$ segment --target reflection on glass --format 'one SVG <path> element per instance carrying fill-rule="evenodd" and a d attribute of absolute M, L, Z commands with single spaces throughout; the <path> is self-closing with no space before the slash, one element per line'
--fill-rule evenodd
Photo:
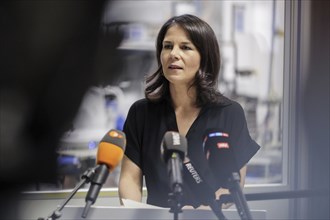
<path fill-rule="evenodd" d="M 156 34 L 162 23 L 169 17 L 175 14 L 189 13 L 198 15 L 210 24 L 218 36 L 222 54 L 222 68 L 219 81 L 220 90 L 227 96 L 239 102 L 245 110 L 248 125 L 251 135 L 263 147 L 249 163 L 246 180 L 246 184 L 279 183 L 283 182 L 282 169 L 283 164 L 282 133 L 283 66 L 284 22 L 284 1 L 137 1 L 112 1 L 111 7 L 105 13 L 103 23 L 118 22 L 125 31 L 125 38 L 121 45 L 118 49 L 122 59 L 113 73 L 110 68 L 109 73 L 120 75 L 118 83 L 109 85 L 92 87 L 87 91 L 71 130 L 66 132 L 61 141 L 58 151 L 58 184 L 54 186 L 39 185 L 37 189 L 64 189 L 73 188 L 80 180 L 81 174 L 90 167 L 94 167 L 98 143 L 107 131 L 114 128 L 121 130 L 129 107 L 135 100 L 143 97 L 143 80 L 145 75 L 153 71 L 156 67 L 154 49 Z M 117 187 L 120 170 L 120 165 L 110 174 L 104 187 Z"/>

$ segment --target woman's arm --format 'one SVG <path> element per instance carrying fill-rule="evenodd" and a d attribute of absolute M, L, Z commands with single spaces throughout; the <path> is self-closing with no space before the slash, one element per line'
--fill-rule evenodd
<path fill-rule="evenodd" d="M 120 177 L 119 182 L 119 196 L 121 205 L 123 205 L 122 199 L 128 199 L 140 202 L 142 201 L 142 172 L 140 168 L 133 162 L 127 157 L 124 155 L 122 162 Z"/>
<path fill-rule="evenodd" d="M 240 185 L 242 189 L 244 188 L 245 180 L 247 169 L 247 165 L 244 165 L 240 170 Z"/>

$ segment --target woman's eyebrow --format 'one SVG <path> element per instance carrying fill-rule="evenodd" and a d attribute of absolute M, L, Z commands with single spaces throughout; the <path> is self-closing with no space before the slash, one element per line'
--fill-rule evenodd
<path fill-rule="evenodd" d="M 180 44 L 186 44 L 184 45 L 188 44 L 192 44 L 192 42 L 188 41 L 182 41 L 184 42 L 180 42 Z M 163 41 L 163 43 L 172 43 L 172 41 L 165 41 L 167 40 Z"/>

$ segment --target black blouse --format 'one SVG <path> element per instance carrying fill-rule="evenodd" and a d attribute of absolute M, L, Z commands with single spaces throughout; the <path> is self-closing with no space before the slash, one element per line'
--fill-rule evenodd
<path fill-rule="evenodd" d="M 147 190 L 147 203 L 153 205 L 164 207 L 168 207 L 168 195 L 170 191 L 166 165 L 161 159 L 160 147 L 164 134 L 168 131 L 178 131 L 174 109 L 167 99 L 157 102 L 151 102 L 146 99 L 142 99 L 137 101 L 131 106 L 126 119 L 123 130 L 126 135 L 127 142 L 125 155 L 133 161 L 136 165 L 140 167 L 144 176 Z M 237 102 L 228 99 L 225 104 L 209 105 L 202 108 L 198 116 L 191 126 L 186 136 L 188 144 L 188 150 L 187 154 L 200 174 L 209 173 L 208 161 L 204 155 L 203 148 L 203 142 L 206 130 L 210 128 L 217 128 L 231 137 L 230 142 L 236 157 L 237 166 L 239 169 L 244 166 L 259 149 L 261 147 L 254 141 L 250 137 L 243 109 Z M 184 205 L 190 205 L 197 206 L 196 201 L 192 201 L 188 195 L 184 193 Z M 184 189 L 188 187 L 184 185 Z"/>

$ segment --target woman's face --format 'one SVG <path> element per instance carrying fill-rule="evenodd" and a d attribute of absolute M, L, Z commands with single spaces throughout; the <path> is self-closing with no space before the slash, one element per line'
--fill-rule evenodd
<path fill-rule="evenodd" d="M 179 25 L 174 25 L 168 29 L 164 38 L 162 50 L 160 56 L 163 72 L 166 79 L 170 82 L 174 84 L 184 84 L 190 86 L 196 74 L 200 67 L 201 56 L 199 52 L 195 46 L 190 40 L 187 34 Z"/>

